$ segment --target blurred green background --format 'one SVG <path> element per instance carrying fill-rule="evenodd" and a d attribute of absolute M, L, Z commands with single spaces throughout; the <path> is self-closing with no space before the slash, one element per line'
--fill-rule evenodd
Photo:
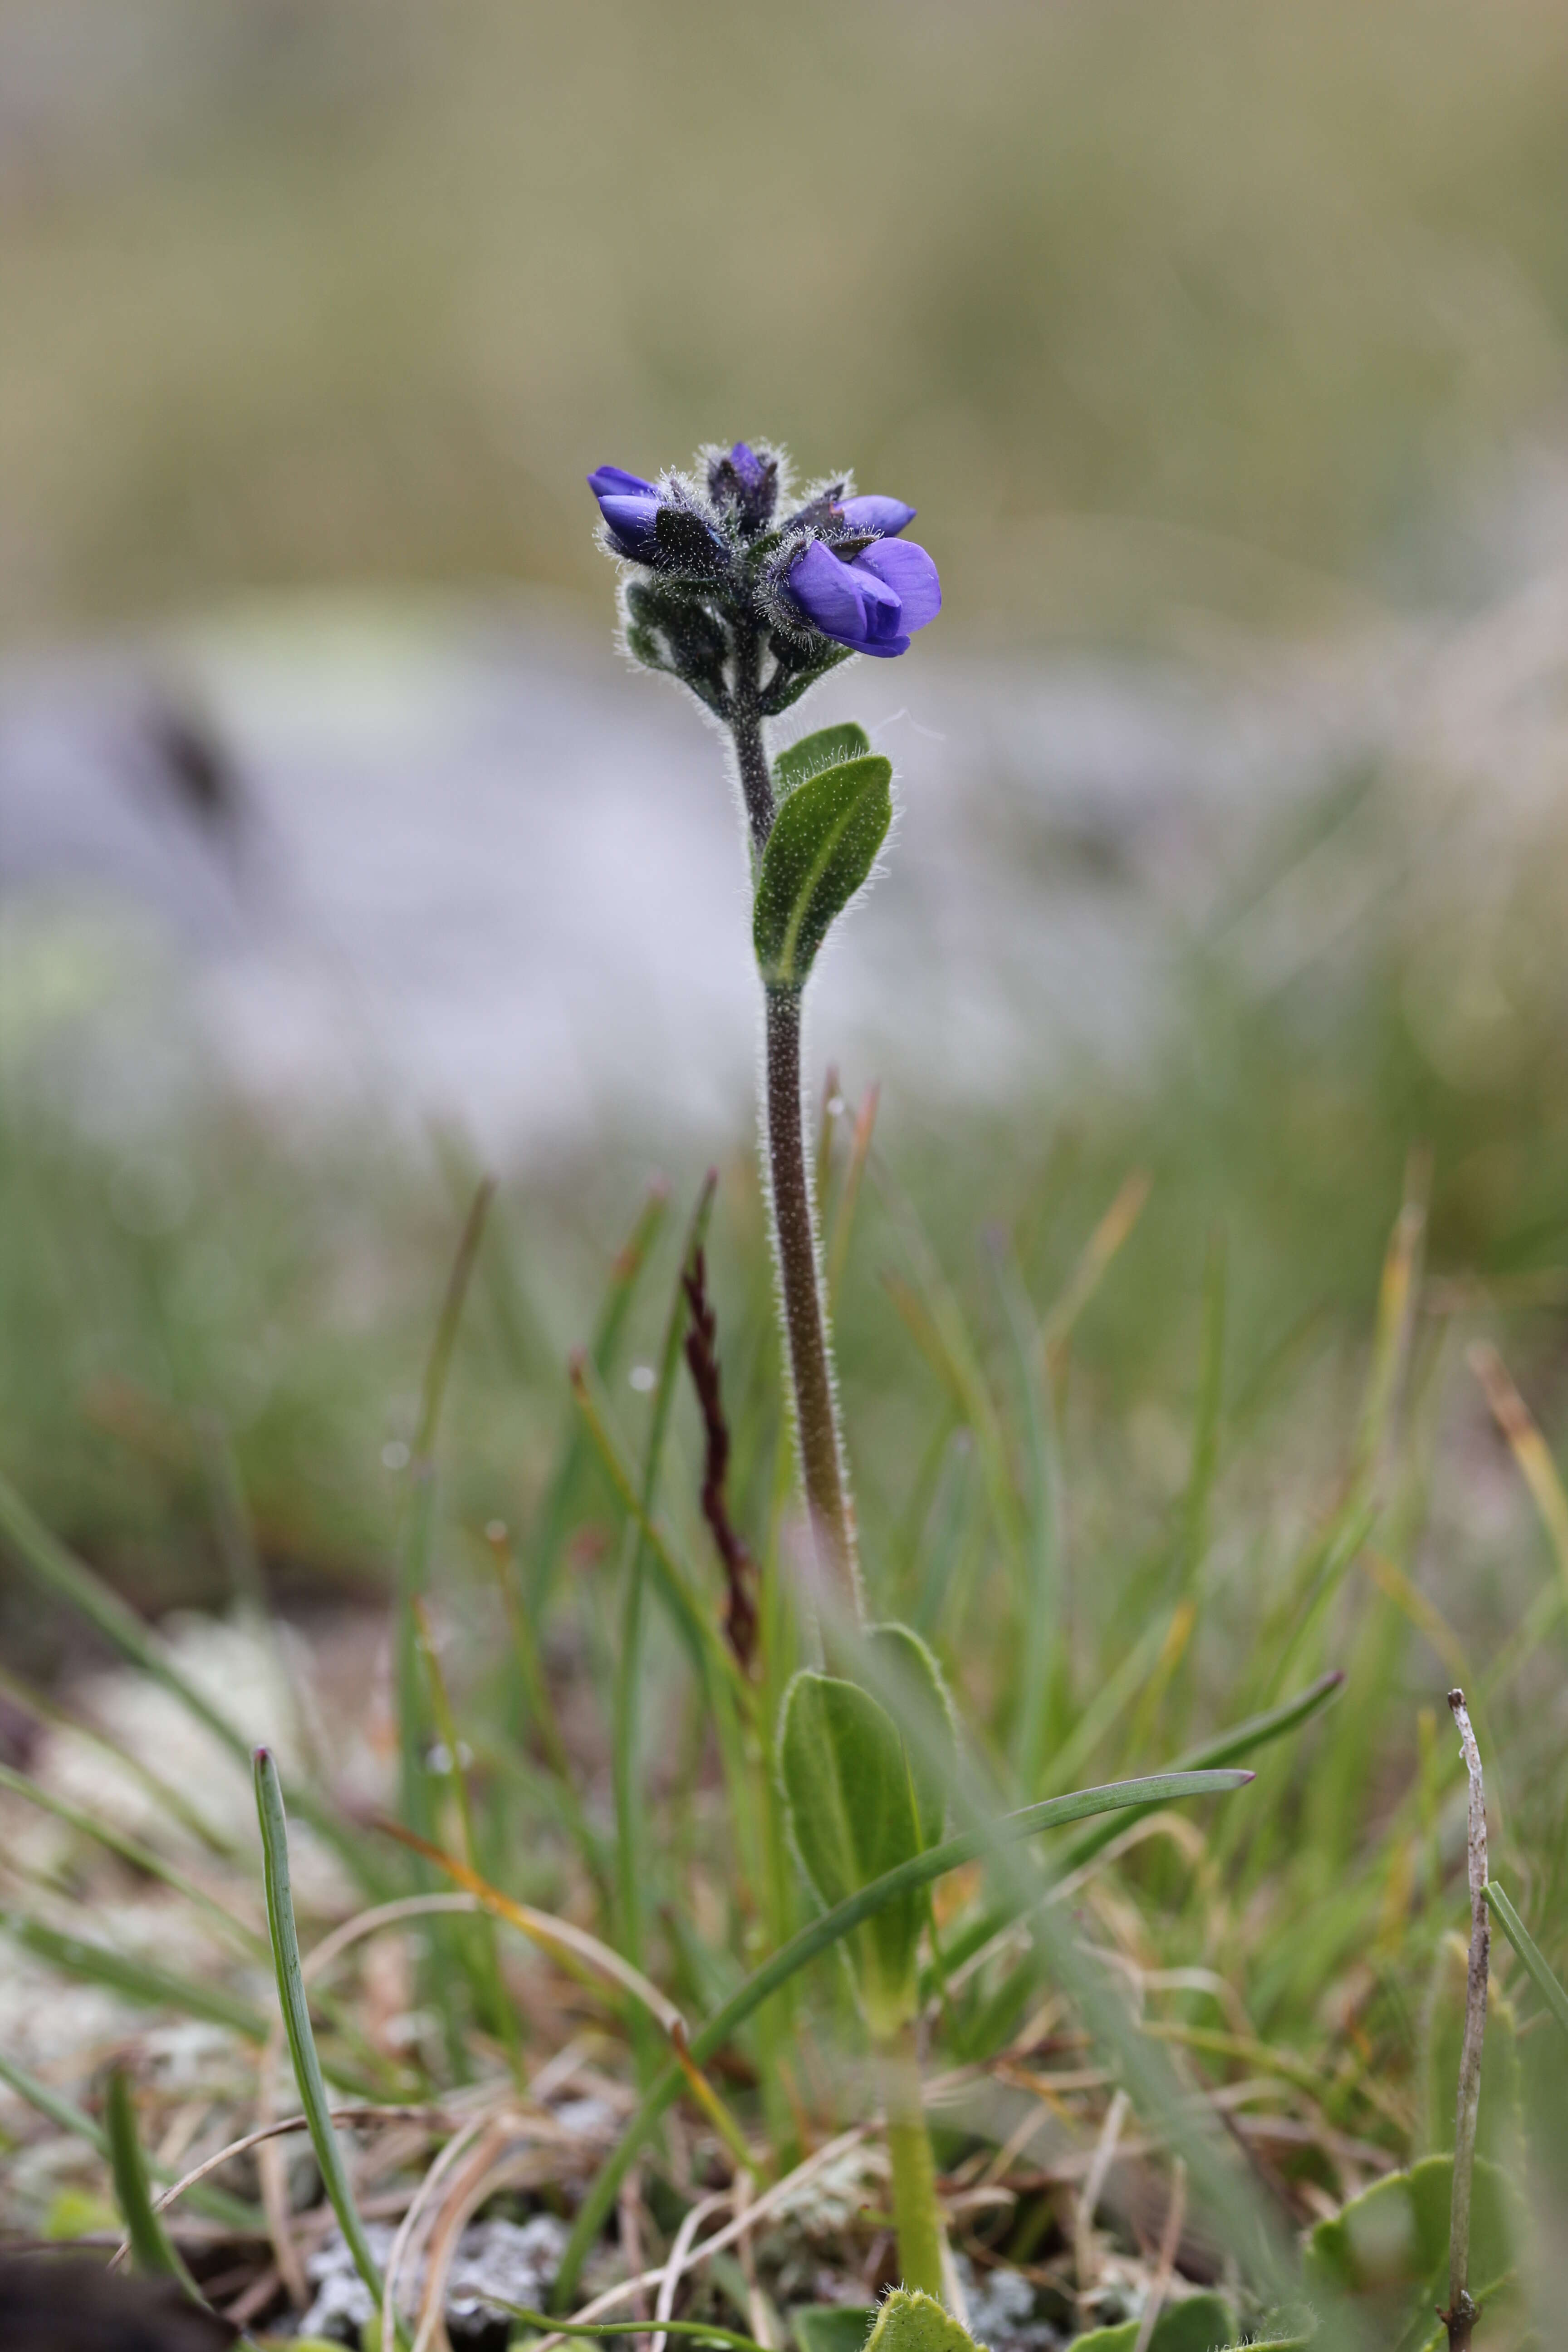
<path fill-rule="evenodd" d="M 651 472 L 706 438 L 765 433 L 787 439 L 808 472 L 853 462 L 862 483 L 912 496 L 948 583 L 949 640 L 1136 632 L 1192 606 L 1291 625 L 1344 617 L 1363 598 L 1427 601 L 1465 584 L 1453 524 L 1514 465 L 1521 442 L 1561 429 L 1568 311 L 1568 15 L 1547 0 L 804 0 L 777 10 L 696 0 L 478 0 L 455 10 L 387 0 L 11 0 L 0 12 L 0 624 L 10 637 L 195 605 L 241 587 L 523 580 L 603 596 L 583 517 L 580 476 L 605 457 Z"/>

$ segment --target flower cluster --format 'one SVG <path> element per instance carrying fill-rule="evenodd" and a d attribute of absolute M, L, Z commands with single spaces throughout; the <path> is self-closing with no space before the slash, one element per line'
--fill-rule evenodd
<path fill-rule="evenodd" d="M 603 466 L 587 478 L 600 507 L 606 549 L 637 569 L 625 592 L 626 644 L 637 657 L 685 681 L 720 718 L 774 716 L 850 652 L 895 657 L 941 610 L 941 589 L 935 564 L 925 550 L 901 537 L 915 510 L 894 498 L 850 495 L 847 480 L 831 481 L 786 513 L 787 479 L 781 453 L 741 444 L 704 453 L 704 482 L 672 473 L 655 484 L 615 466 Z"/>

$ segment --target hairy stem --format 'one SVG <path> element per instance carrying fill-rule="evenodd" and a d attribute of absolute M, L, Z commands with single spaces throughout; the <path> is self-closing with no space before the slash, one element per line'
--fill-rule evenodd
<path fill-rule="evenodd" d="M 900 2280 L 904 2287 L 922 2290 L 939 2302 L 946 2301 L 942 2230 L 937 2200 L 933 2157 L 921 2102 L 920 2071 L 912 2025 L 904 2027 L 892 2038 L 877 2044 L 877 2062 L 892 2177 L 892 2200 Z"/>
<path fill-rule="evenodd" d="M 815 1546 L 822 1571 L 837 1599 L 859 1610 L 858 1548 L 843 1453 L 803 1114 L 801 1049 L 802 1000 L 799 990 L 769 989 L 765 1000 L 765 1133 L 773 1237 L 779 1274 L 800 1467 Z"/>
<path fill-rule="evenodd" d="M 753 862 L 760 860 L 773 825 L 775 810 L 773 788 L 764 742 L 759 695 L 762 648 L 755 635 L 738 637 L 735 649 L 735 682 L 730 708 L 731 735 L 735 751 L 739 778 L 749 825 Z"/>
<path fill-rule="evenodd" d="M 1444 2316 L 1450 2352 L 1469 2352 L 1477 2311 L 1468 2287 L 1471 2194 L 1487 2007 L 1489 1948 L 1489 1909 L 1486 1897 L 1488 1858 L 1484 1790 L 1480 1759 L 1462 1690 L 1448 1693 L 1448 1702 L 1458 1727 L 1468 1780 L 1468 1864 L 1471 1915 L 1465 2021 L 1458 2081 L 1451 2205 L 1448 2309 Z"/>

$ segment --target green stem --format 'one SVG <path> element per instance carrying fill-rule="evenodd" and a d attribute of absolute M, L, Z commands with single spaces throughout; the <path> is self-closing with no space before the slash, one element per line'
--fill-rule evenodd
<path fill-rule="evenodd" d="M 891 2165 L 893 2212 L 901 2283 L 906 2288 L 921 2290 L 940 2302 L 944 2301 L 943 2233 L 937 2200 L 933 2155 L 923 2112 L 918 2054 L 913 2026 L 908 2024 L 876 2046 L 877 2069 L 885 2114 L 886 2138 Z"/>
<path fill-rule="evenodd" d="M 773 1244 L 778 1269 L 799 1465 L 816 1550 L 826 1583 L 837 1599 L 861 1612 L 857 1538 L 844 1454 L 803 1113 L 801 1046 L 802 997 L 800 991 L 770 988 L 765 994 L 765 1135 Z"/>

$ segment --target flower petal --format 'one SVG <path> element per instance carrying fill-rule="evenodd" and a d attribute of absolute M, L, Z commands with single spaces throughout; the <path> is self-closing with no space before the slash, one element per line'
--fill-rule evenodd
<path fill-rule="evenodd" d="M 899 499 L 877 495 L 853 497 L 840 503 L 840 511 L 857 531 L 874 531 L 885 536 L 892 536 L 902 530 L 914 517 L 917 510 Z"/>
<path fill-rule="evenodd" d="M 791 591 L 808 618 L 825 634 L 845 643 L 861 643 L 866 634 L 866 583 L 858 577 L 820 541 L 814 541 L 792 568 L 788 578 Z"/>
<path fill-rule="evenodd" d="M 607 495 L 640 495 L 653 498 L 657 502 L 658 496 L 657 486 L 617 467 L 603 465 L 587 478 L 588 485 L 601 502 Z"/>
<path fill-rule="evenodd" d="M 851 569 L 869 572 L 898 595 L 901 609 L 901 626 L 910 633 L 926 625 L 942 609 L 941 583 L 934 562 L 924 549 L 913 542 L 883 540 L 862 551 L 853 561 Z"/>
<path fill-rule="evenodd" d="M 602 495 L 599 502 L 603 518 L 618 542 L 636 556 L 641 556 L 645 549 L 651 550 L 654 543 L 654 527 L 660 502 L 656 492 L 644 495 Z"/>
<path fill-rule="evenodd" d="M 912 640 L 908 635 L 900 635 L 879 642 L 868 640 L 858 645 L 855 650 L 874 657 L 895 657 L 908 651 Z"/>

